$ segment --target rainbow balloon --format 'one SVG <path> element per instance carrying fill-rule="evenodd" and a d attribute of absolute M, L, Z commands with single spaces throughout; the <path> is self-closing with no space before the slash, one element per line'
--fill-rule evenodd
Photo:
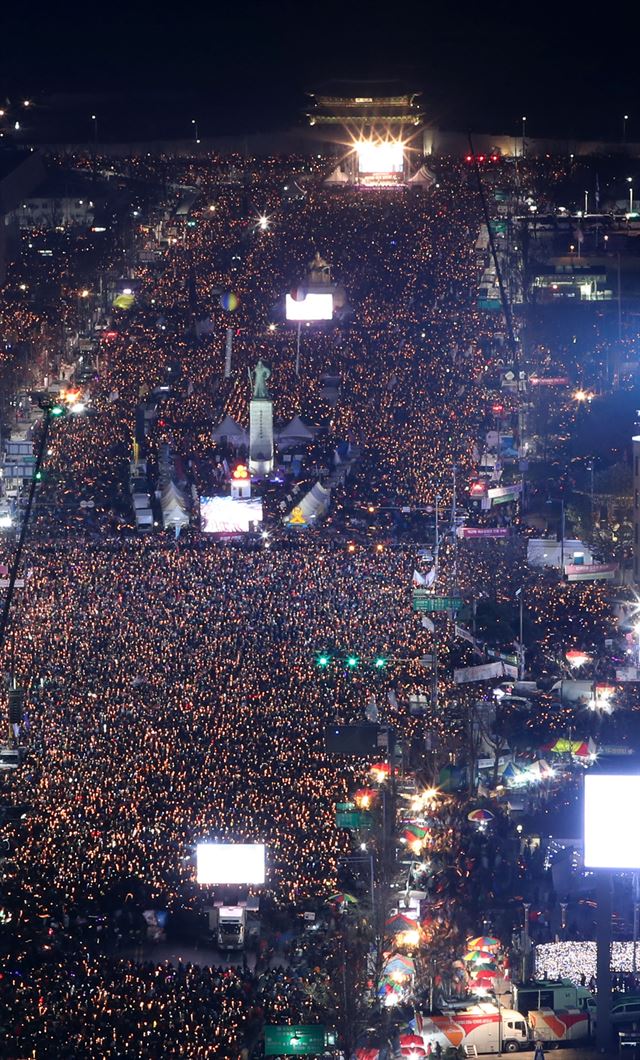
<path fill-rule="evenodd" d="M 239 303 L 237 295 L 232 291 L 223 293 L 220 297 L 220 304 L 223 309 L 227 311 L 234 311 L 237 307 Z"/>

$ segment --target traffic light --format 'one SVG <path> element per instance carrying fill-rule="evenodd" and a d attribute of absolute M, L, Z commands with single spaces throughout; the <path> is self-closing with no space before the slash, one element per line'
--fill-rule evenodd
<path fill-rule="evenodd" d="M 374 667 L 379 670 L 384 668 L 387 663 L 387 659 L 382 656 L 377 656 L 374 660 Z"/>
<path fill-rule="evenodd" d="M 358 664 L 358 657 L 352 654 L 346 658 L 346 663 L 349 668 L 354 669 Z"/>
<path fill-rule="evenodd" d="M 42 470 L 38 470 L 35 474 L 35 481 L 38 482 L 42 481 L 43 478 L 43 474 Z"/>
<path fill-rule="evenodd" d="M 63 405 L 59 404 L 53 404 L 50 409 L 50 416 L 54 418 L 59 418 L 65 415 L 66 409 Z"/>
<path fill-rule="evenodd" d="M 324 653 L 318 655 L 316 659 L 316 663 L 319 668 L 325 668 L 330 664 L 331 658 L 328 654 Z"/>

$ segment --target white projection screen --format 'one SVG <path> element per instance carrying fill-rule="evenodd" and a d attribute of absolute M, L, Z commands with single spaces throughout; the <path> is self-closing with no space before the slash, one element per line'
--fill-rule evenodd
<path fill-rule="evenodd" d="M 327 321 L 333 319 L 333 294 L 329 292 L 308 292 L 304 298 L 295 300 L 289 292 L 285 298 L 286 320 L 293 321 L 311 322 L 316 321 Z"/>
<path fill-rule="evenodd" d="M 262 500 L 258 498 L 253 498 L 246 500 L 235 499 L 229 496 L 222 497 L 201 497 L 201 510 L 202 530 L 206 533 L 245 533 L 250 531 L 254 525 L 262 522 L 263 516 Z"/>
<path fill-rule="evenodd" d="M 234 844 L 203 842 L 196 845 L 196 857 L 197 883 L 204 884 L 262 885 L 265 881 L 265 844 Z"/>
<path fill-rule="evenodd" d="M 360 174 L 395 174 L 403 172 L 404 154 L 404 143 L 393 141 L 376 143 L 367 141 L 356 144 L 356 151 L 358 159 L 358 167 Z"/>
<path fill-rule="evenodd" d="M 640 869 L 640 823 L 636 817 L 636 809 L 640 803 L 640 775 L 605 775 L 594 774 L 584 776 L 584 864 L 586 868 L 629 869 Z"/>

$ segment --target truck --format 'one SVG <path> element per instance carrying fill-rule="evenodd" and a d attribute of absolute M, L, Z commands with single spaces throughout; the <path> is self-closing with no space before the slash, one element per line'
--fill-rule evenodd
<path fill-rule="evenodd" d="M 239 906 L 221 906 L 218 911 L 218 918 L 216 934 L 217 947 L 222 950 L 241 950 L 245 947 L 246 925 L 246 908 Z"/>
<path fill-rule="evenodd" d="M 444 1054 L 450 1048 L 466 1047 L 471 1054 L 474 1048 L 478 1054 L 512 1053 L 528 1047 L 530 1043 L 529 1027 L 520 1012 L 490 1003 L 478 1003 L 460 1011 L 439 1015 L 417 1016 L 415 1020 L 416 1035 L 423 1038 L 426 1052 L 430 1044 L 433 1051 L 439 1043 Z"/>
<path fill-rule="evenodd" d="M 571 1008 L 555 1010 L 548 1009 L 530 1010 L 527 1018 L 533 1042 L 541 1041 L 544 1045 L 555 1046 L 561 1043 L 584 1041 L 590 1037 L 593 1024 L 589 1012 L 584 1009 Z"/>
<path fill-rule="evenodd" d="M 575 1009 L 586 1012 L 594 1020 L 596 1011 L 596 1001 L 594 995 L 585 987 L 575 985 L 570 979 L 558 980 L 535 980 L 513 987 L 513 1006 L 525 1017 L 531 1010 L 552 1010 L 556 1012 L 560 1010 Z"/>

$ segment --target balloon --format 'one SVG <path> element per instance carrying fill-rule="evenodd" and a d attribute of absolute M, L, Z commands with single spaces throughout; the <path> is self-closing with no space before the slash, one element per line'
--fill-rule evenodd
<path fill-rule="evenodd" d="M 222 308 L 228 311 L 234 311 L 237 307 L 239 303 L 237 295 L 232 291 L 223 293 L 220 297 L 220 304 Z"/>

